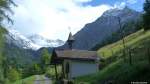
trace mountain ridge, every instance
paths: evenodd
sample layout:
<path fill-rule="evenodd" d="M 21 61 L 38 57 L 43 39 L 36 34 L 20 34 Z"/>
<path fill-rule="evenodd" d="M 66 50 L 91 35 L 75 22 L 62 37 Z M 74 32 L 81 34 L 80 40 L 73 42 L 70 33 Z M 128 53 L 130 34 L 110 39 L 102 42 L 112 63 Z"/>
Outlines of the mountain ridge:
<path fill-rule="evenodd" d="M 94 21 L 94 22 L 86 24 L 83 28 L 74 35 L 75 41 L 73 44 L 73 48 L 78 49 L 89 50 L 93 48 L 93 47 L 99 43 L 101 43 L 108 38 L 112 36 L 113 33 L 117 33 L 117 32 L 121 30 L 120 29 L 118 23 L 118 18 L 116 17 L 120 17 L 122 25 L 126 25 L 128 26 L 129 23 L 130 27 L 130 30 L 129 28 L 125 35 L 127 35 L 131 33 L 136 31 L 137 29 L 135 27 L 136 23 L 141 20 L 141 13 L 131 9 L 127 7 L 126 7 L 122 9 L 112 9 L 108 10 L 101 15 L 103 16 L 101 16 Z M 59 48 L 67 48 L 68 46 L 66 42 L 65 45 Z M 115 17 L 113 12 L 113 14 L 110 14 L 110 11 L 117 13 Z M 118 38 L 117 40 L 121 39 L 121 37 L 116 37 Z M 135 23 L 135 25 L 133 24 L 130 23 Z M 118 33 L 120 34 L 122 33 L 120 32 Z M 129 27 L 127 27 L 125 27 L 127 28 Z"/>
<path fill-rule="evenodd" d="M 44 37 L 38 34 L 34 34 L 28 37 L 28 39 L 29 39 L 34 43 L 43 47 L 55 47 L 62 46 L 64 43 L 65 42 L 59 39 L 53 40 L 52 40 Z"/>
<path fill-rule="evenodd" d="M 5 35 L 6 39 L 6 42 L 9 44 L 13 44 L 21 48 L 27 49 L 38 50 L 43 47 L 57 47 L 62 45 L 65 43 L 63 41 L 58 39 L 56 40 L 50 40 L 43 37 L 39 35 L 35 35 L 38 37 L 32 36 L 29 37 L 31 38 L 28 38 L 20 33 L 20 32 L 16 30 L 11 28 L 9 28 L 5 29 L 9 32 Z"/>

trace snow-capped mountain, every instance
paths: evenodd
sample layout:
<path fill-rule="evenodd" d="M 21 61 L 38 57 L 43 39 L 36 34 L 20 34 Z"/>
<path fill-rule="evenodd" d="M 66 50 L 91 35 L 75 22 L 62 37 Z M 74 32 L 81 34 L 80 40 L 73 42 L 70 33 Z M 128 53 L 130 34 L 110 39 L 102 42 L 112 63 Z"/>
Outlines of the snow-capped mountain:
<path fill-rule="evenodd" d="M 139 12 L 133 10 L 126 6 L 125 8 L 113 8 L 104 12 L 102 16 L 103 17 L 120 17 L 121 19 L 121 17 L 126 15 L 127 16 L 133 15 L 131 16 L 135 15 L 135 16 L 139 14 Z"/>
<path fill-rule="evenodd" d="M 36 50 L 42 47 L 40 46 L 35 44 L 30 40 L 24 36 L 16 30 L 11 28 L 7 28 L 8 34 L 6 34 L 6 42 L 10 44 L 12 44 L 21 48 L 28 49 Z"/>
<path fill-rule="evenodd" d="M 29 36 L 28 38 L 34 43 L 41 46 L 46 47 L 55 47 L 62 46 L 64 43 L 64 41 L 58 39 L 56 40 L 51 40 L 43 37 L 43 36 L 36 34 Z"/>
<path fill-rule="evenodd" d="M 128 10 L 130 10 L 126 7 L 123 12 L 122 11 L 122 9 L 117 8 L 113 8 L 104 12 L 102 16 L 106 16 L 104 17 L 109 16 L 117 16 L 121 14 L 122 13 L 126 12 Z"/>
<path fill-rule="evenodd" d="M 37 50 L 42 47 L 57 47 L 62 45 L 65 43 L 61 40 L 50 40 L 45 38 L 41 36 L 36 34 L 37 35 L 33 35 L 28 38 L 26 37 L 16 30 L 11 28 L 7 28 L 8 34 L 6 34 L 6 42 L 10 44 L 12 44 L 16 46 L 21 48 L 28 49 Z"/>

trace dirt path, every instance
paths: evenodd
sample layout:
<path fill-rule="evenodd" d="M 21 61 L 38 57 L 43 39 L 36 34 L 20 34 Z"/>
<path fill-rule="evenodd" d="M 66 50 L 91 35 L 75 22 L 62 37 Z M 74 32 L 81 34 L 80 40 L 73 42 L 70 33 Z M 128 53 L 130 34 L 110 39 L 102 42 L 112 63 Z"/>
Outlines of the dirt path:
<path fill-rule="evenodd" d="M 36 80 L 35 78 L 34 84 L 52 84 L 52 83 L 51 79 L 44 76 L 36 75 Z"/>
<path fill-rule="evenodd" d="M 44 76 L 45 83 L 43 84 L 52 84 L 52 83 L 51 79 Z"/>

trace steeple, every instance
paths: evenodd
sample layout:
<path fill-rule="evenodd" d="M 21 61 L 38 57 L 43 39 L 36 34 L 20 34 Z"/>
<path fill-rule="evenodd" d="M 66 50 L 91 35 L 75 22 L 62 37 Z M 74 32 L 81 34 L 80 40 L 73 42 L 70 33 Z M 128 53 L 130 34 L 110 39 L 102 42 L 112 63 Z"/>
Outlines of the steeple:
<path fill-rule="evenodd" d="M 72 45 L 75 40 L 71 32 L 70 31 L 69 36 L 67 42 L 69 46 L 70 49 L 72 49 Z"/>

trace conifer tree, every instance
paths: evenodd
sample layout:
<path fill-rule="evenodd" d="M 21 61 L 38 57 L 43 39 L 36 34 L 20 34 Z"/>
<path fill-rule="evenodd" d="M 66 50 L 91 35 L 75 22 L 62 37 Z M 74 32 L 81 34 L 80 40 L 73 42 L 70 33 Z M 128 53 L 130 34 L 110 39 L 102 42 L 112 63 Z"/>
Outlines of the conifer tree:
<path fill-rule="evenodd" d="M 8 33 L 7 32 L 3 25 L 2 26 L 2 21 L 5 19 L 12 23 L 13 23 L 8 14 L 8 12 L 11 13 L 13 13 L 10 6 L 11 4 L 15 5 L 13 1 L 11 0 L 0 0 L 0 84 L 4 84 L 4 79 L 5 81 L 4 77 L 5 79 L 4 74 L 4 69 L 3 65 L 4 55 L 3 57 L 4 53 L 3 55 L 4 43 L 4 33 Z M 6 12 L 7 10 L 7 14 Z"/>
<path fill-rule="evenodd" d="M 43 70 L 43 72 L 45 72 L 47 67 L 50 62 L 50 55 L 47 49 L 43 49 L 42 51 L 41 60 L 41 67 Z"/>
<path fill-rule="evenodd" d="M 144 7 L 143 6 L 144 11 L 143 18 L 143 24 L 144 30 L 149 30 L 150 28 L 150 0 L 145 0 Z"/>

